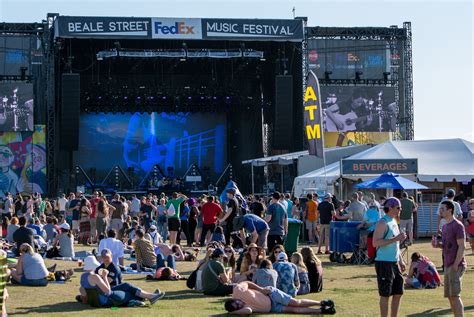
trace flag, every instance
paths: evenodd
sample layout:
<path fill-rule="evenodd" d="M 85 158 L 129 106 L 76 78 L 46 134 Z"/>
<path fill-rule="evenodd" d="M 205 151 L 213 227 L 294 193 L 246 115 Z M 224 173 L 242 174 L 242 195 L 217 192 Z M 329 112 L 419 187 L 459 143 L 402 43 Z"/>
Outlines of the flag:
<path fill-rule="evenodd" d="M 304 117 L 305 133 L 308 143 L 309 154 L 322 158 L 324 149 L 323 141 L 322 120 L 321 97 L 320 93 L 319 82 L 314 72 L 310 70 L 307 76 L 307 85 L 304 97 Z"/>

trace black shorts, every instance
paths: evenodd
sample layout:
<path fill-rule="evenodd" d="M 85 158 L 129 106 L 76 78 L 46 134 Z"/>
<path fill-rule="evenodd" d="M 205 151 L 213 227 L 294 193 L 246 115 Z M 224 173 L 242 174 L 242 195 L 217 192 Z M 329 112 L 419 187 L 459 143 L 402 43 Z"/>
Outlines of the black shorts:
<path fill-rule="evenodd" d="M 179 231 L 180 229 L 180 225 L 181 223 L 179 219 L 175 218 L 169 218 L 168 221 L 168 231 Z"/>
<path fill-rule="evenodd" d="M 397 262 L 375 261 L 375 267 L 376 271 L 379 294 L 382 297 L 389 297 L 393 295 L 403 295 L 404 289 L 403 290 L 404 280 L 402 274 L 400 270 Z"/>

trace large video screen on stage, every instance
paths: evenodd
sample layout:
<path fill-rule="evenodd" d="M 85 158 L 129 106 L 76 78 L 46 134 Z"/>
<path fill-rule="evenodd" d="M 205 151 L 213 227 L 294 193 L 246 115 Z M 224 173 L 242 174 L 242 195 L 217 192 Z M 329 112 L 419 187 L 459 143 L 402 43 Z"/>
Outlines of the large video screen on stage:
<path fill-rule="evenodd" d="M 155 165 L 159 165 L 167 176 L 182 176 L 191 164 L 196 164 L 201 170 L 205 169 L 217 174 L 224 170 L 226 161 L 226 119 L 225 114 L 215 113 L 156 113 L 92 114 L 81 115 L 80 124 L 79 148 L 74 157 L 75 164 L 79 165 L 85 169 L 96 168 L 98 174 L 102 175 L 116 165 L 120 166 L 124 169 L 133 168 L 134 172 L 144 175 L 152 170 Z"/>
<path fill-rule="evenodd" d="M 32 83 L 15 82 L 11 83 L 0 83 L 0 132 L 12 132 L 33 131 L 34 128 L 33 123 L 34 106 L 33 93 L 33 87 Z"/>
<path fill-rule="evenodd" d="M 398 106 L 395 100 L 395 88 L 382 86 L 321 86 L 321 92 L 323 115 L 323 126 L 325 132 L 394 132 L 396 129 L 396 121 L 398 113 Z"/>
<path fill-rule="evenodd" d="M 361 78 L 366 79 L 383 79 L 383 72 L 390 72 L 390 51 L 388 41 L 362 40 L 319 39 L 310 39 L 308 42 L 308 54 L 307 59 L 309 68 L 314 71 L 319 78 L 324 78 L 326 72 L 332 72 L 329 78 L 336 79 L 354 79 L 356 71 L 362 72 Z"/>

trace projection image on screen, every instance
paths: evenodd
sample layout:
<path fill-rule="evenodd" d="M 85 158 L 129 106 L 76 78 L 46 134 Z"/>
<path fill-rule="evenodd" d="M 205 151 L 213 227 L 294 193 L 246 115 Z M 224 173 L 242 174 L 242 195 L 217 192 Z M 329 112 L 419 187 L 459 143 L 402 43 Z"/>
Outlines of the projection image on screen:
<path fill-rule="evenodd" d="M 372 87 L 363 86 L 323 86 L 321 89 L 324 129 L 325 132 L 347 132 L 351 131 L 368 132 L 394 132 L 396 129 L 396 121 L 398 113 L 398 105 L 395 99 L 395 87 L 371 86 Z"/>
<path fill-rule="evenodd" d="M 96 168 L 98 175 L 102 175 L 116 165 L 120 166 L 124 169 L 133 168 L 135 173 L 144 175 L 152 170 L 155 165 L 159 165 L 163 171 L 173 171 L 174 175 L 166 176 L 182 176 L 191 164 L 196 164 L 201 169 L 205 168 L 214 173 L 220 173 L 224 170 L 226 159 L 226 143 L 225 114 L 185 113 L 146 113 L 102 114 L 83 114 L 80 119 L 80 131 L 79 148 L 74 157 L 75 164 L 79 165 L 85 169 Z"/>
<path fill-rule="evenodd" d="M 33 110 L 34 105 L 33 96 L 33 85 L 29 83 L 0 83 L 0 132 L 14 132 L 33 131 Z"/>

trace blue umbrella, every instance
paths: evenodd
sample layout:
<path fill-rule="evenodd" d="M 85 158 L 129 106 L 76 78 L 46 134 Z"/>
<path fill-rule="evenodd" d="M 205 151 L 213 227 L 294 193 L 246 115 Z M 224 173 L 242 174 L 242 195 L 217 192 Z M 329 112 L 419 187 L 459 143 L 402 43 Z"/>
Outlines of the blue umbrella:
<path fill-rule="evenodd" d="M 428 189 L 428 187 L 412 181 L 394 173 L 389 172 L 381 175 L 381 176 L 367 180 L 361 183 L 355 185 L 354 188 L 363 188 L 378 189 L 376 188 L 385 189 Z"/>

